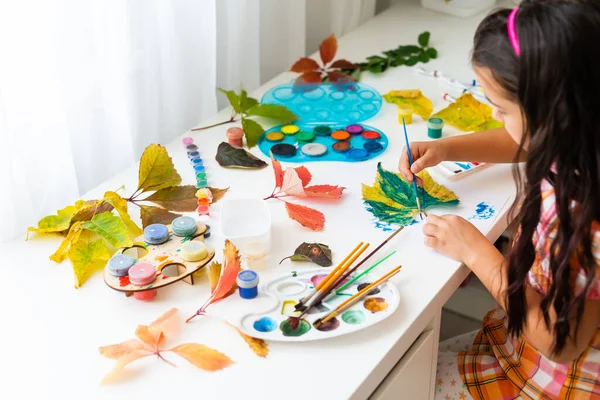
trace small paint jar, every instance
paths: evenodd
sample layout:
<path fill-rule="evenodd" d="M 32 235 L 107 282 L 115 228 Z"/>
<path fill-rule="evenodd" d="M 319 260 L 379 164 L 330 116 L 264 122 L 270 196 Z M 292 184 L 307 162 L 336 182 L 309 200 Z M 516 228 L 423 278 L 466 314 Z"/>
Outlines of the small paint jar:
<path fill-rule="evenodd" d="M 193 138 L 189 137 L 186 137 L 182 139 L 182 142 L 184 146 L 186 146 L 192 144 L 193 144 Z"/>
<path fill-rule="evenodd" d="M 116 277 L 122 277 L 127 276 L 130 268 L 135 264 L 136 260 L 128 255 L 124 254 L 115 254 L 108 262 L 107 266 L 109 274 Z"/>
<path fill-rule="evenodd" d="M 188 154 L 188 157 L 190 160 L 201 157 L 198 151 L 190 151 L 186 154 Z"/>
<path fill-rule="evenodd" d="M 208 216 L 210 215 L 209 210 L 209 206 L 207 205 L 199 205 L 196 210 L 199 215 L 201 216 L 205 215 Z"/>
<path fill-rule="evenodd" d="M 198 151 L 198 147 L 194 144 L 190 144 L 186 146 L 186 150 L 188 153 L 194 151 Z"/>
<path fill-rule="evenodd" d="M 249 270 L 244 270 L 239 272 L 236 280 L 239 290 L 240 297 L 246 299 L 252 299 L 258 296 L 258 287 L 259 279 L 258 275 L 255 271 Z"/>
<path fill-rule="evenodd" d="M 150 301 L 154 299 L 157 295 L 157 290 L 155 289 L 150 289 L 152 290 L 148 290 L 140 292 L 134 292 L 134 296 L 137 300 L 146 301 Z"/>
<path fill-rule="evenodd" d="M 205 167 L 202 165 L 197 165 L 193 167 L 194 169 L 194 173 L 195 171 L 196 175 L 201 172 L 205 172 Z"/>
<path fill-rule="evenodd" d="M 243 136 L 244 132 L 243 132 L 242 128 L 237 127 L 233 127 L 228 129 L 226 133 L 229 144 L 236 147 L 243 147 Z"/>
<path fill-rule="evenodd" d="M 431 118 L 429 118 L 428 123 L 428 135 L 430 138 L 437 139 L 441 138 L 442 134 L 442 129 L 444 125 L 444 123 L 443 119 L 435 117 Z"/>
<path fill-rule="evenodd" d="M 155 269 L 153 265 L 148 263 L 138 263 L 129 268 L 129 279 L 132 285 L 142 286 L 147 285 L 155 281 L 156 277 L 156 273 Z"/>
<path fill-rule="evenodd" d="M 191 160 L 191 163 L 194 168 L 197 165 L 203 165 L 203 160 L 200 158 L 195 158 Z"/>
<path fill-rule="evenodd" d="M 399 105 L 398 106 L 398 120 L 401 125 L 404 117 L 404 121 L 406 125 L 407 123 L 407 125 L 412 123 L 412 118 L 414 110 L 412 106 L 403 104 Z"/>
<path fill-rule="evenodd" d="M 264 244 L 259 242 L 253 242 L 245 246 L 245 250 L 244 252 L 247 260 L 248 268 L 252 270 L 259 271 L 264 269 L 264 259 L 267 253 L 266 248 Z"/>

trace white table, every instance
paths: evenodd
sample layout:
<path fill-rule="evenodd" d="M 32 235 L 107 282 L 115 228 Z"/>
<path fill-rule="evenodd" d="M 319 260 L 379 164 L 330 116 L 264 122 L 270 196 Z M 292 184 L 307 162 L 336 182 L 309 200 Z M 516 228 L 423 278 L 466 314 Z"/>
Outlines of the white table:
<path fill-rule="evenodd" d="M 209 294 L 207 284 L 191 286 L 181 282 L 161 290 L 153 303 L 140 302 L 109 289 L 98 272 L 79 290 L 73 289 L 70 263 L 56 265 L 48 259 L 61 241 L 56 237 L 37 237 L 29 242 L 17 241 L 2 247 L 1 269 L 4 281 L 1 292 L 3 310 L 0 334 L 2 349 L 0 398 L 120 399 L 143 398 L 264 399 L 368 399 L 426 399 L 433 390 L 441 308 L 469 272 L 466 268 L 424 247 L 419 225 L 405 229 L 387 249 L 399 250 L 387 266 L 402 264 L 404 268 L 393 280 L 402 296 L 398 311 L 375 327 L 335 339 L 299 344 L 271 343 L 267 360 L 256 357 L 236 333 L 216 318 L 200 318 L 184 327 L 182 339 L 215 347 L 235 359 L 236 365 L 214 374 L 197 369 L 173 354 L 167 357 L 179 366 L 174 368 L 152 357 L 131 364 L 132 375 L 123 385 L 99 386 L 100 379 L 111 369 L 114 361 L 100 357 L 97 348 L 133 337 L 136 325 L 148 323 L 173 306 L 179 308 L 184 318 L 194 312 Z M 385 168 L 395 170 L 403 142 L 394 107 L 385 103 L 381 112 L 367 123 L 387 132 L 391 146 L 381 158 L 362 163 L 307 163 L 316 183 L 338 184 L 347 187 L 340 204 L 313 204 L 327 216 L 326 229 L 318 234 L 307 230 L 288 218 L 282 204 L 273 200 L 269 203 L 273 218 L 273 248 L 268 259 L 273 268 L 260 275 L 263 280 L 291 268 L 313 268 L 312 264 L 276 267 L 278 261 L 303 241 L 318 241 L 331 245 L 337 262 L 362 239 L 375 246 L 388 235 L 375 228 L 361 201 L 360 183 L 373 184 L 376 163 L 381 160 Z M 339 40 L 339 56 L 355 61 L 400 44 L 413 43 L 420 32 L 428 29 L 441 56 L 423 67 L 440 70 L 458 79 L 473 79 L 469 61 L 472 34 L 482 15 L 465 20 L 429 12 L 412 1 L 385 12 Z M 229 197 L 265 197 L 273 187 L 272 170 L 246 171 L 219 168 L 214 159 L 217 145 L 225 138 L 225 126 L 192 135 L 206 161 L 209 184 L 219 187 L 231 186 Z M 514 197 L 514 184 L 508 166 L 494 166 L 455 183 L 439 180 L 468 202 L 496 193 Z M 384 93 L 392 89 L 419 88 L 434 101 L 435 110 L 445 106 L 440 94 L 449 88 L 431 79 L 415 76 L 410 68 L 400 67 L 379 76 L 365 74 L 362 81 Z M 104 192 L 126 185 L 125 194 L 135 190 L 138 165 L 134 166 L 83 196 L 88 199 L 100 198 Z M 209 308 L 209 314 L 233 321 L 251 304 L 234 296 Z M 179 138 L 166 146 L 186 184 L 195 182 Z M 213 236 L 208 241 L 220 257 L 223 242 L 218 227 L 220 204 L 212 207 Z M 489 240 L 496 240 L 506 227 L 506 207 L 486 233 Z M 411 140 L 426 140 L 426 124 L 417 117 L 409 130 Z M 257 98 L 275 84 L 287 82 L 295 75 L 285 72 L 252 94 Z M 226 119 L 231 111 L 225 110 L 201 125 Z M 445 134 L 457 133 L 451 127 L 445 127 Z"/>

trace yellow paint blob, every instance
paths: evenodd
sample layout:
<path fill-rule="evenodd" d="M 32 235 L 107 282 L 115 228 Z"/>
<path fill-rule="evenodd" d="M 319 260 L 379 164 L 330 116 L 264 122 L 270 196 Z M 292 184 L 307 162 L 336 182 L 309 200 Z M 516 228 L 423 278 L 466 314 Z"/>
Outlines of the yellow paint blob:
<path fill-rule="evenodd" d="M 281 128 L 281 132 L 287 135 L 292 135 L 296 134 L 299 130 L 299 127 L 295 125 L 286 125 Z"/>
<path fill-rule="evenodd" d="M 284 136 L 281 132 L 270 132 L 265 135 L 265 137 L 268 141 L 275 142 L 283 140 Z"/>

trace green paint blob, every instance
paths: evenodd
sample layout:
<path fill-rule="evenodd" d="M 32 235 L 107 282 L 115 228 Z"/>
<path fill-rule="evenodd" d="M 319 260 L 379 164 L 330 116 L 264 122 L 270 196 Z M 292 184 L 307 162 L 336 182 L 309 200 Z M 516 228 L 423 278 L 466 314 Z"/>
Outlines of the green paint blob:
<path fill-rule="evenodd" d="M 345 312 L 344 312 L 341 317 L 344 322 L 349 324 L 356 325 L 363 323 L 366 319 L 365 315 L 362 311 L 358 310 L 350 310 Z"/>
<path fill-rule="evenodd" d="M 295 330 L 292 329 L 291 323 L 290 319 L 286 319 L 281 323 L 279 327 L 282 332 L 284 336 L 291 336 L 296 337 L 301 336 L 307 333 L 311 328 L 311 326 L 306 320 L 302 319 Z"/>
<path fill-rule="evenodd" d="M 292 275 L 292 277 L 297 277 L 297 271 L 291 271 Z"/>

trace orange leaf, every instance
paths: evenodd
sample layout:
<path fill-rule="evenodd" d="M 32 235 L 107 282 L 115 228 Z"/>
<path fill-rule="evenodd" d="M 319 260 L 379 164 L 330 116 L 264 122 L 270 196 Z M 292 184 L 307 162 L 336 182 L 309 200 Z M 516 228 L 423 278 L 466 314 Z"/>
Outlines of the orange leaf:
<path fill-rule="evenodd" d="M 286 169 L 283 180 L 281 191 L 290 196 L 301 197 L 305 197 L 303 186 L 303 183 L 296 170 L 294 169 Z"/>
<path fill-rule="evenodd" d="M 123 374 L 126 366 L 130 363 L 141 358 L 152 355 L 152 353 L 146 350 L 137 350 L 126 354 L 119 358 L 112 371 L 105 376 L 102 381 L 102 384 L 112 383 L 118 380 Z"/>
<path fill-rule="evenodd" d="M 302 73 L 312 71 L 319 70 L 320 66 L 319 65 L 316 61 L 310 58 L 302 57 L 304 58 L 300 58 L 291 68 L 290 71 L 298 73 Z"/>
<path fill-rule="evenodd" d="M 252 337 L 243 333 L 240 329 L 235 326 L 224 320 L 222 321 L 231 327 L 236 330 L 248 345 L 255 354 L 260 357 L 266 358 L 269 352 L 268 345 L 264 340 Z"/>
<path fill-rule="evenodd" d="M 196 367 L 209 371 L 215 371 L 223 369 L 233 364 L 233 361 L 226 355 L 214 349 L 200 344 L 190 343 L 184 343 L 170 350 L 184 358 Z"/>
<path fill-rule="evenodd" d="M 283 173 L 281 165 L 279 161 L 274 159 L 272 153 L 270 155 L 275 175 L 275 187 L 281 187 L 283 180 Z"/>
<path fill-rule="evenodd" d="M 358 68 L 358 66 L 347 60 L 343 59 L 340 59 L 335 61 L 331 64 L 329 68 L 337 68 L 349 70 Z"/>
<path fill-rule="evenodd" d="M 309 72 L 306 72 L 301 75 L 296 79 L 295 84 L 297 85 L 310 84 L 321 83 L 322 79 L 321 72 L 313 71 Z"/>
<path fill-rule="evenodd" d="M 325 65 L 332 61 L 337 51 L 337 40 L 333 33 L 321 43 L 319 48 L 320 54 L 321 59 L 324 65 Z"/>
<path fill-rule="evenodd" d="M 100 347 L 99 350 L 101 355 L 108 358 L 117 360 L 118 359 L 125 355 L 135 351 L 144 349 L 144 344 L 139 340 L 135 339 L 131 339 L 124 342 L 118 344 Z"/>
<path fill-rule="evenodd" d="M 179 329 L 181 325 L 181 319 L 178 313 L 178 308 L 173 308 L 168 311 L 162 315 L 156 320 L 150 324 L 150 328 L 155 328 L 162 332 L 165 338 L 165 339 L 170 337 L 176 333 Z"/>
<path fill-rule="evenodd" d="M 223 268 L 222 269 L 219 280 L 214 290 L 209 298 L 201 308 L 199 311 L 203 311 L 211 304 L 228 296 L 236 283 L 237 276 L 241 268 L 240 256 L 236 247 L 227 239 L 225 243 Z"/>
<path fill-rule="evenodd" d="M 289 216 L 298 222 L 302 225 L 312 230 L 322 230 L 324 226 L 325 219 L 324 215 L 320 212 L 311 208 L 304 206 L 287 202 L 286 203 L 286 208 Z"/>
<path fill-rule="evenodd" d="M 303 166 L 299 166 L 301 167 L 294 168 L 302 182 L 302 186 L 305 186 L 309 184 L 312 178 L 312 176 L 308 169 Z"/>
<path fill-rule="evenodd" d="M 155 353 L 158 352 L 160 345 L 164 339 L 164 335 L 162 331 L 156 327 L 140 325 L 136 329 L 135 334 L 144 344 L 146 349 Z"/>
<path fill-rule="evenodd" d="M 335 83 L 337 82 L 341 83 L 353 81 L 352 77 L 348 75 L 338 71 L 328 71 L 327 73 L 330 81 Z"/>
<path fill-rule="evenodd" d="M 332 185 L 314 185 L 310 186 L 304 188 L 305 194 L 308 197 L 320 197 L 333 199 L 337 199 L 341 198 L 342 192 L 346 188 Z"/>

